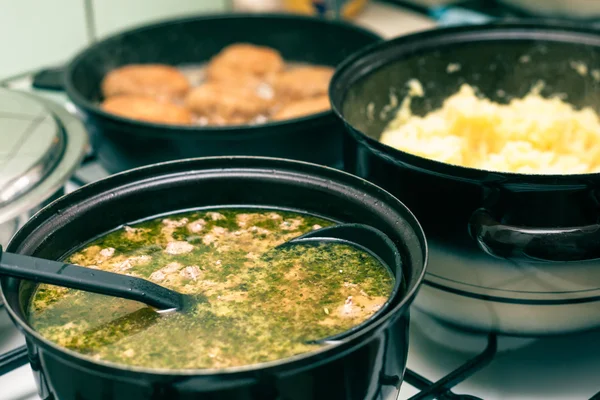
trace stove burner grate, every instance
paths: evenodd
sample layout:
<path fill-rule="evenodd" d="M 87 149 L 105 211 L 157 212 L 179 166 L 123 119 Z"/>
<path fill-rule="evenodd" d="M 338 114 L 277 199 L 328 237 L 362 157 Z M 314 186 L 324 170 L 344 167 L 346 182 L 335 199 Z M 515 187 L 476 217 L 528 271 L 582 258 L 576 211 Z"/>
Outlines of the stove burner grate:
<path fill-rule="evenodd" d="M 483 400 L 477 397 L 469 395 L 461 395 L 453 393 L 450 389 L 456 386 L 489 364 L 493 359 L 497 351 L 497 336 L 494 334 L 489 334 L 487 345 L 483 352 L 468 361 L 436 382 L 432 382 L 413 371 L 408 369 L 405 374 L 405 382 L 417 388 L 421 391 L 408 400 L 430 400 L 434 399 L 447 400 Z"/>
<path fill-rule="evenodd" d="M 10 351 L 0 355 L 0 376 L 5 374 L 24 365 L 28 362 L 28 356 L 27 347 L 24 345 Z"/>

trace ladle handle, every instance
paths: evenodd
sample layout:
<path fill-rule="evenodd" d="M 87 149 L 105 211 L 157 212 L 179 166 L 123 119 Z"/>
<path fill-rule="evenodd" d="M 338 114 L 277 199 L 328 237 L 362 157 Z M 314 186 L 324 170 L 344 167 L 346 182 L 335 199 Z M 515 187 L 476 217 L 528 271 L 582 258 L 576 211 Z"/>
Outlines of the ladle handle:
<path fill-rule="evenodd" d="M 138 301 L 160 309 L 180 309 L 183 304 L 183 295 L 143 279 L 54 261 L 17 254 L 3 252 L 0 245 L 0 274 L 36 282 L 49 284 L 101 294 Z"/>

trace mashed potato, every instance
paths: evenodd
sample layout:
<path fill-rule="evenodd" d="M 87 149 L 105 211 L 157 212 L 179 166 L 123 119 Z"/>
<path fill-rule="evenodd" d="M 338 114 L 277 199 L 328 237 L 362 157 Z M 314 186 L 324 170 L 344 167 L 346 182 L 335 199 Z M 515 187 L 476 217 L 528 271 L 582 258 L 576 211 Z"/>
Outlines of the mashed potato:
<path fill-rule="evenodd" d="M 411 96 L 423 96 L 422 90 L 418 90 L 412 80 L 409 84 L 410 93 L 404 100 L 394 120 L 389 123 L 380 139 L 382 143 L 412 154 L 446 163 L 485 170 L 533 174 L 572 174 L 600 172 L 600 118 L 590 107 L 578 111 L 571 105 L 558 98 L 542 98 L 539 93 L 539 86 L 522 99 L 515 99 L 504 105 L 477 96 L 473 87 L 464 84 L 457 93 L 446 99 L 442 107 L 422 117 L 413 115 L 410 111 Z"/>

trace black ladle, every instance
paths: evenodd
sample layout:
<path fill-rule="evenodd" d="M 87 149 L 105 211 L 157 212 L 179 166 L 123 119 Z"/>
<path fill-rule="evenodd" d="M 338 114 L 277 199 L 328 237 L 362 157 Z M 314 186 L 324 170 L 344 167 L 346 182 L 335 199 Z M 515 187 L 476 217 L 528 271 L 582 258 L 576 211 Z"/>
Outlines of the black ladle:
<path fill-rule="evenodd" d="M 151 282 L 145 279 L 99 270 L 18 254 L 3 252 L 0 245 L 0 275 L 4 275 L 36 282 L 49 284 L 132 300 L 138 301 L 161 310 L 181 310 L 188 304 L 199 300 L 194 296 L 182 294 Z M 335 226 L 319 229 L 286 242 L 277 248 L 286 247 L 296 244 L 317 243 L 329 241 L 341 241 L 353 243 L 368 250 L 378 256 L 389 268 L 393 265 L 399 265 L 399 256 L 393 243 L 381 232 L 368 226 L 359 224 L 344 224 Z M 395 272 L 396 277 L 400 276 Z"/>
<path fill-rule="evenodd" d="M 183 307 L 185 295 L 156 284 L 144 279 L 80 266 L 13 253 L 1 252 L 0 257 L 0 275 L 4 275 L 36 282 L 49 284 L 101 294 L 138 301 L 159 309 L 179 309 Z"/>

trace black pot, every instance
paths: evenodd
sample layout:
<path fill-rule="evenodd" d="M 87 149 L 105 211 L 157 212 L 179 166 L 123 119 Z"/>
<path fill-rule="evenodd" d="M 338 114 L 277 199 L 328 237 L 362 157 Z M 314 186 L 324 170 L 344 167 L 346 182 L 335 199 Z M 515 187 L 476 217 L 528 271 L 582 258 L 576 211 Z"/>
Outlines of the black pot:
<path fill-rule="evenodd" d="M 538 176 L 491 172 L 454 166 L 411 155 L 382 144 L 378 140 L 385 126 L 395 116 L 395 109 L 381 116 L 392 91 L 398 96 L 398 105 L 408 92 L 407 81 L 414 78 L 422 83 L 426 96 L 413 99 L 413 112 L 421 115 L 440 107 L 444 99 L 456 92 L 463 83 L 470 83 L 491 99 L 501 102 L 526 95 L 540 79 L 546 82 L 542 95 L 565 93 L 568 101 L 578 107 L 590 106 L 600 112 L 600 71 L 593 71 L 600 59 L 600 36 L 596 30 L 557 24 L 505 22 L 487 25 L 446 28 L 423 32 L 371 46 L 347 60 L 338 69 L 331 83 L 330 94 L 334 110 L 345 122 L 347 129 L 345 155 L 346 169 L 383 187 L 408 205 L 422 223 L 430 243 L 430 264 L 424 288 L 416 303 L 417 307 L 444 322 L 464 328 L 484 331 L 493 330 L 516 335 L 538 335 L 571 332 L 600 326 L 600 265 L 594 259 L 600 258 L 600 227 L 596 192 L 600 187 L 600 174 Z M 581 61 L 589 66 L 585 74 L 576 69 Z M 460 64 L 460 70 L 448 68 L 449 64 Z M 375 117 L 371 119 L 366 115 L 369 106 Z"/>
<path fill-rule="evenodd" d="M 246 42 L 273 47 L 281 52 L 282 56 L 289 61 L 335 66 L 348 56 L 364 46 L 379 41 L 380 37 L 364 29 L 346 23 L 295 15 L 277 15 L 237 14 L 204 16 L 159 23 L 123 32 L 96 43 L 76 56 L 66 69 L 65 85 L 68 96 L 82 113 L 91 134 L 93 147 L 102 166 L 111 173 L 153 163 L 190 157 L 232 155 L 268 156 L 295 159 L 338 167 L 342 166 L 342 126 L 331 111 L 286 121 L 276 122 L 256 126 L 206 127 L 165 125 L 127 119 L 104 112 L 97 106 L 101 100 L 100 84 L 104 76 L 113 69 L 131 63 L 160 63 L 172 65 L 203 64 L 227 45 L 238 42 Z"/>
<path fill-rule="evenodd" d="M 8 247 L 8 251 L 57 259 L 98 235 L 128 222 L 164 213 L 191 208 L 234 205 L 263 206 L 299 210 L 339 221 L 365 223 L 382 230 L 396 243 L 403 260 L 404 287 L 386 312 L 336 345 L 316 352 L 270 363 L 227 370 L 219 374 L 198 370 L 169 373 L 99 362 L 56 346 L 39 335 L 27 323 L 26 310 L 34 284 L 2 276 L 0 282 L 9 315 L 26 336 L 31 364 L 37 379 L 42 399 L 80 399 L 92 400 L 109 398 L 114 400 L 151 399 L 291 399 L 387 399 L 398 393 L 406 363 L 408 340 L 408 307 L 413 300 L 424 274 L 427 250 L 424 235 L 418 223 L 407 208 L 385 191 L 361 179 L 339 171 L 310 164 L 277 159 L 242 157 L 220 157 L 165 163 L 130 171 L 90 184 L 44 208 L 19 231 Z"/>

